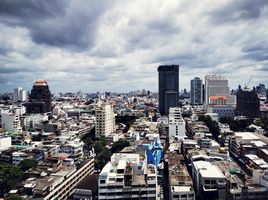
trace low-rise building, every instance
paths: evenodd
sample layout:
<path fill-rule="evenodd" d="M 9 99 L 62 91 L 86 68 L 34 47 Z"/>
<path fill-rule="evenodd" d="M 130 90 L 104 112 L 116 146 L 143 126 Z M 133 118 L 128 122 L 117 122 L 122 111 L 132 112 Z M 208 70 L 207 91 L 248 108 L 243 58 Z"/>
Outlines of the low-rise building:
<path fill-rule="evenodd" d="M 205 199 L 225 199 L 226 191 L 225 193 L 226 187 L 226 179 L 224 175 L 218 167 L 214 165 L 207 161 L 200 160 L 198 161 L 194 161 L 192 164 L 192 174 L 193 182 L 196 188 L 197 196 L 200 197 L 200 196 L 204 198 Z"/>
<path fill-rule="evenodd" d="M 11 137 L 0 136 L 0 152 L 4 150 L 6 150 L 10 148 L 12 143 L 11 142 Z"/>
<path fill-rule="evenodd" d="M 168 176 L 169 184 L 169 199 L 174 200 L 194 200 L 195 198 L 195 194 L 192 180 L 187 170 L 187 168 L 184 159 L 182 155 L 175 152 L 168 152 L 166 155 L 166 161 L 168 162 L 168 166 L 169 178 Z"/>
<path fill-rule="evenodd" d="M 66 142 L 65 144 L 61 145 L 60 149 L 60 153 L 61 152 L 65 153 L 70 154 L 70 158 L 74 159 L 76 161 L 82 158 L 83 154 L 84 156 L 83 149 L 84 143 L 78 139 L 74 139 L 74 140 Z"/>
<path fill-rule="evenodd" d="M 1 113 L 0 114 L 0 127 L 7 131 L 11 132 L 14 131 L 21 132 L 22 130 L 21 124 L 20 121 L 20 117 L 19 115 L 7 112 L 3 112 Z"/>
<path fill-rule="evenodd" d="M 158 193 L 157 174 L 156 166 L 152 164 L 147 164 L 145 157 L 140 157 L 140 154 L 136 154 L 116 153 L 111 158 L 111 162 L 107 163 L 100 173 L 99 178 L 99 199 L 137 199 L 158 199 L 159 197 Z"/>

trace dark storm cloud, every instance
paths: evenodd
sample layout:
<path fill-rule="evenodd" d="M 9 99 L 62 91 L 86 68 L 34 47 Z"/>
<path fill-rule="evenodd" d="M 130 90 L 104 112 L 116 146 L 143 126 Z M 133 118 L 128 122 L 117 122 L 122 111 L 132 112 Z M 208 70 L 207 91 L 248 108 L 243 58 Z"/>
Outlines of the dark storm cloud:
<path fill-rule="evenodd" d="M 35 80 L 41 78 L 46 79 L 53 91 L 74 91 L 80 89 L 84 91 L 104 91 L 111 90 L 115 91 L 130 90 L 144 87 L 156 91 L 157 89 L 157 66 L 161 64 L 180 64 L 181 87 L 189 87 L 189 80 L 195 76 L 203 77 L 207 74 L 214 73 L 223 74 L 230 77 L 238 76 L 231 81 L 235 86 L 256 69 L 263 71 L 258 78 L 267 82 L 266 73 L 267 69 L 268 49 L 267 40 L 268 10 L 267 6 L 268 0 L 235 0 L 217 1 L 213 0 L 195 1 L 184 0 L 178 1 L 147 0 L 115 1 L 104 0 L 100 1 L 96 0 L 0 0 L 0 80 L 5 84 L 0 84 L 0 90 L 10 91 L 19 86 L 30 89 Z"/>
<path fill-rule="evenodd" d="M 1 75 L 1 72 L 0 75 L 0 82 L 1 84 L 5 84 L 8 83 L 8 78 L 5 77 Z"/>
<path fill-rule="evenodd" d="M 246 59 L 250 59 L 256 61 L 263 61 L 268 60 L 268 45 L 266 41 L 258 41 L 252 44 L 248 44 L 240 50 L 245 53 L 242 57 L 242 58 Z"/>
<path fill-rule="evenodd" d="M 176 63 L 176 62 L 181 64 L 185 64 L 189 63 L 189 61 L 194 59 L 196 57 L 192 54 L 190 53 L 188 54 L 175 54 L 174 56 L 174 54 L 158 56 L 153 60 L 152 59 L 152 63 L 159 63 L 163 64 L 174 63 L 172 62 Z"/>
<path fill-rule="evenodd" d="M 158 17 L 151 19 L 147 21 L 141 22 L 139 18 L 139 20 L 131 18 L 128 24 L 128 35 L 126 35 L 127 42 L 127 46 L 125 50 L 127 53 L 132 52 L 135 50 L 142 49 L 150 49 L 154 47 L 155 45 L 160 43 L 164 41 L 164 38 L 169 38 L 175 35 L 177 35 L 183 30 L 173 21 L 169 19 L 169 16 L 166 16 L 162 17 Z M 142 31 L 137 31 L 137 29 L 139 29 Z"/>
<path fill-rule="evenodd" d="M 253 51 L 255 52 L 247 53 L 246 54 L 242 56 L 242 58 L 247 59 L 249 59 L 255 61 L 263 61 L 268 60 L 268 55 L 267 51 Z"/>
<path fill-rule="evenodd" d="M 210 13 L 212 22 L 217 23 L 223 23 L 234 22 L 242 20 L 253 20 L 260 17 L 264 9 L 264 8 L 268 6 L 268 1 L 266 0 L 235 0 L 229 2 L 223 6 L 220 7 Z"/>
<path fill-rule="evenodd" d="M 68 48 L 79 51 L 84 50 L 90 47 L 94 44 L 95 32 L 97 28 L 99 18 L 108 7 L 107 1 L 103 1 L 100 4 L 98 0 L 91 1 L 85 7 L 85 1 L 73 1 L 53 0 L 42 1 L 34 0 L 12 1 L 4 0 L 0 2 L 0 10 L 1 22 L 9 25 L 26 27 L 30 32 L 33 41 L 39 44 L 44 44 L 59 47 Z"/>
<path fill-rule="evenodd" d="M 30 68 L 24 67 L 6 67 L 0 66 L 0 74 L 10 74 L 22 72 L 34 72 L 34 70 Z"/>
<path fill-rule="evenodd" d="M 1 56 L 5 55 L 4 56 L 7 55 L 8 51 L 9 53 L 11 49 L 9 47 L 1 46 L 0 47 L 0 55 L 3 55 Z"/>
<path fill-rule="evenodd" d="M 0 15 L 3 16 L 12 17 L 17 18 L 22 20 L 25 19 L 31 20 L 34 18 L 52 17 L 61 14 L 65 7 L 67 1 L 61 0 L 40 1 L 38 0 L 21 0 L 17 1 L 11 0 L 1 0 L 0 3 Z"/>

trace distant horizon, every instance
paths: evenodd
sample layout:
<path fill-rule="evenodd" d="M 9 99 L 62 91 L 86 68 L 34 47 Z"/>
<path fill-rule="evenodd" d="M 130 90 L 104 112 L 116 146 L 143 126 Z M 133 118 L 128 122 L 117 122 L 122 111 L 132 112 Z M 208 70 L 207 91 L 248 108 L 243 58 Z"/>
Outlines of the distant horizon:
<path fill-rule="evenodd" d="M 63 91 L 58 91 L 52 90 L 50 85 L 49 81 L 46 80 L 48 84 L 49 88 L 52 93 L 69 93 L 67 92 L 75 93 L 80 91 L 80 90 L 84 93 L 96 93 L 98 92 L 103 93 L 107 92 L 118 93 L 127 93 L 135 91 L 144 89 L 148 91 L 148 90 L 154 93 L 158 93 L 158 90 L 152 90 L 144 88 L 138 89 L 133 89 L 122 91 L 113 91 L 109 90 L 95 91 L 85 91 L 81 89 L 70 91 L 67 90 Z M 30 92 L 35 81 L 38 80 L 39 79 L 35 79 L 32 84 L 33 85 L 29 87 L 29 89 L 22 86 L 18 86 L 9 91 L 8 90 L 4 91 L 1 91 L 0 89 L 0 93 L 12 93 L 14 89 L 18 88 L 20 87 L 28 92 Z M 241 85 L 243 89 L 244 85 L 248 82 L 242 83 L 244 84 L 239 84 L 235 87 L 231 87 L 229 83 L 230 83 L 230 81 L 227 76 L 226 78 L 227 78 L 230 90 L 234 90 L 238 89 L 238 86 Z M 268 89 L 268 85 L 265 84 L 260 82 L 255 85 L 254 86 L 250 81 L 249 88 L 252 89 L 260 84 L 264 84 L 267 88 Z M 188 91 L 190 91 L 190 79 L 189 81 L 189 85 L 188 89 L 186 86 L 185 88 L 179 87 L 180 88 L 179 90 L 180 92 L 185 89 Z M 198 77 L 202 79 L 204 85 L 204 78 L 203 78 L 199 76 L 195 76 L 191 79 L 193 79 L 196 77 Z M 158 81 L 156 85 L 158 88 Z M 206 75 L 210 75 L 212 74 L 208 74 Z M 216 75 L 220 75 L 222 74 L 218 74 Z M 158 78 L 158 73 L 157 76 Z"/>

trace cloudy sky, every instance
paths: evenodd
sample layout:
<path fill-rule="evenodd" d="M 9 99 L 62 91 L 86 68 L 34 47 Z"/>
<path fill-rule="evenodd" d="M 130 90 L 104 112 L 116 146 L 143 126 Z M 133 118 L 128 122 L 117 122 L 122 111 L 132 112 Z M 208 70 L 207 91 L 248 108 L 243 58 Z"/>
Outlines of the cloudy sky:
<path fill-rule="evenodd" d="M 41 0 L 0 0 L 0 92 L 11 91 L 16 87 L 21 86 L 29 90 L 36 79 L 46 79 L 53 92 L 64 91 L 76 91 L 80 89 L 84 92 L 107 91 L 127 91 L 145 88 L 156 92 L 158 83 L 157 66 L 164 64 L 180 64 L 180 89 L 189 88 L 189 80 L 195 76 L 204 77 L 204 75 L 216 73 L 226 75 L 232 88 L 236 88 L 237 84 L 245 84 L 253 74 L 251 86 L 260 82 L 268 84 L 268 0 L 223 0 L 219 1 L 211 0 L 121 0 Z"/>

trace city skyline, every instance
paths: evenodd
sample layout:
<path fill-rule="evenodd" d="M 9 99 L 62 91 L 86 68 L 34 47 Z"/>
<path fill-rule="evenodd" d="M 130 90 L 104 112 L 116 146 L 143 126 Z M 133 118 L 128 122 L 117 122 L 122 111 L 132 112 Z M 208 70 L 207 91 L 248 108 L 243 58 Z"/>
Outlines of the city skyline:
<path fill-rule="evenodd" d="M 254 75 L 249 87 L 263 83 L 268 85 L 267 79 L 268 63 L 267 51 L 268 45 L 268 33 L 266 29 L 268 22 L 268 2 L 264 0 L 254 1 L 228 1 L 216 2 L 207 0 L 202 2 L 174 1 L 165 2 L 159 1 L 130 1 L 122 3 L 122 1 L 105 1 L 101 4 L 96 1 L 57 1 L 52 5 L 46 1 L 39 2 L 33 1 L 10 1 L 2 0 L 0 4 L 0 24 L 1 28 L 0 47 L 0 92 L 10 92 L 20 86 L 29 91 L 36 79 L 46 79 L 53 92 L 79 91 L 80 89 L 84 92 L 106 91 L 123 92 L 134 90 L 138 88 L 145 88 L 152 91 L 157 91 L 157 69 L 158 65 L 175 64 L 180 65 L 180 91 L 184 88 L 190 89 L 190 80 L 196 76 L 200 77 L 204 80 L 205 74 L 221 74 L 228 78 L 230 88 L 237 88 L 238 84 L 244 85 Z"/>

